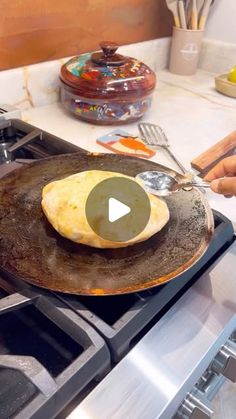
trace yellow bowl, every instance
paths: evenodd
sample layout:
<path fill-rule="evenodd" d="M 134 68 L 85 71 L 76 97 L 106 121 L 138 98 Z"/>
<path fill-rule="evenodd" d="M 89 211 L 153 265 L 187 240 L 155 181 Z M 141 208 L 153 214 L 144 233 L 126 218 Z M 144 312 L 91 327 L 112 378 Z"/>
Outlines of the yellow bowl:
<path fill-rule="evenodd" d="M 235 98 L 236 98 L 236 83 L 231 82 L 227 80 L 227 74 L 223 74 L 215 77 L 215 86 L 216 90 L 225 95 L 228 96 Z"/>

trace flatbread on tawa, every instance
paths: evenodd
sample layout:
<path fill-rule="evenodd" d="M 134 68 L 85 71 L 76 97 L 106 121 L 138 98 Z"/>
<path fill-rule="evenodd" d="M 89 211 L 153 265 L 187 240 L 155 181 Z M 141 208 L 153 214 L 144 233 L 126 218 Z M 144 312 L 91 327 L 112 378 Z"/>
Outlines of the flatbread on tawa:
<path fill-rule="evenodd" d="M 99 248 L 116 248 L 125 247 L 146 240 L 151 237 L 163 228 L 169 219 L 169 211 L 165 202 L 157 197 L 148 193 L 147 194 L 150 200 L 151 211 L 149 221 L 144 230 L 138 235 L 132 239 L 122 242 L 118 242 L 106 240 L 96 234 L 89 225 L 87 221 L 85 210 L 86 203 L 88 196 L 94 187 L 103 180 L 115 177 L 122 177 L 137 181 L 133 178 L 119 173 L 113 172 L 94 170 L 77 173 L 61 180 L 55 181 L 50 183 L 43 188 L 42 197 L 42 208 L 48 220 L 59 234 L 77 243 L 83 244 Z"/>

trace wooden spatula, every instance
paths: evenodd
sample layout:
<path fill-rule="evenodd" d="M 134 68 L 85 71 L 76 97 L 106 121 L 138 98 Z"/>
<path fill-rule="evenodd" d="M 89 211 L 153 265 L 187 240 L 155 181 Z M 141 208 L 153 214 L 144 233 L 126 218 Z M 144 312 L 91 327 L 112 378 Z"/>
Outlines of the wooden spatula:
<path fill-rule="evenodd" d="M 187 20 L 188 26 L 192 28 L 193 29 L 198 29 L 198 22 L 201 10 L 204 4 L 204 0 L 192 0 L 186 2 L 187 6 Z"/>
<path fill-rule="evenodd" d="M 196 0 L 192 0 L 192 4 L 191 21 L 191 27 L 193 30 L 197 30 L 198 28 L 198 14 L 197 9 Z"/>
<path fill-rule="evenodd" d="M 178 1 L 176 0 L 166 0 L 166 2 L 167 6 L 172 13 L 174 18 L 175 26 L 178 28 L 180 28 L 180 21 L 178 11 Z"/>
<path fill-rule="evenodd" d="M 204 3 L 201 15 L 199 22 L 199 28 L 200 30 L 204 30 L 207 18 L 208 18 L 209 10 L 212 3 L 212 0 L 205 0 Z"/>
<path fill-rule="evenodd" d="M 197 17 L 197 29 L 198 27 L 198 23 L 200 19 L 201 11 L 204 4 L 204 0 L 196 0 Z"/>
<path fill-rule="evenodd" d="M 205 152 L 204 152 L 193 160 L 192 159 L 191 166 L 201 174 L 205 175 L 209 170 L 223 158 L 234 154 L 236 150 L 236 130 L 217 143 Z"/>
<path fill-rule="evenodd" d="M 196 6 L 198 14 L 199 15 L 204 3 L 204 0 L 196 0 Z"/>
<path fill-rule="evenodd" d="M 182 30 L 183 29 L 187 29 L 186 18 L 185 13 L 184 4 L 183 0 L 178 0 L 178 6 L 180 21 Z"/>

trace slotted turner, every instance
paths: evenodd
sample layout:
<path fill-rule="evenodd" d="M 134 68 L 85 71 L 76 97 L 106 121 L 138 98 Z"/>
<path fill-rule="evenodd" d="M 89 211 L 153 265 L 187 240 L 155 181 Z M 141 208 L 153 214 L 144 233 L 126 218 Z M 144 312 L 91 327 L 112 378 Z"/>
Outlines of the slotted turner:
<path fill-rule="evenodd" d="M 169 154 L 174 161 L 178 166 L 184 175 L 191 178 L 192 175 L 202 177 L 214 166 L 222 159 L 229 156 L 236 154 L 236 131 L 234 131 L 205 151 L 193 160 L 191 162 L 192 169 L 188 171 L 183 166 L 170 150 L 168 141 L 166 136 L 164 132 L 160 126 L 150 123 L 139 123 L 138 126 L 143 142 L 150 147 L 161 147 L 165 149 Z"/>
<path fill-rule="evenodd" d="M 146 144 L 151 147 L 160 147 L 166 150 L 171 158 L 178 166 L 183 174 L 187 174 L 187 171 L 181 163 L 174 155 L 171 151 L 169 143 L 167 138 L 164 132 L 161 127 L 155 124 L 149 123 L 139 123 L 138 126 L 142 139 L 145 143 Z"/>

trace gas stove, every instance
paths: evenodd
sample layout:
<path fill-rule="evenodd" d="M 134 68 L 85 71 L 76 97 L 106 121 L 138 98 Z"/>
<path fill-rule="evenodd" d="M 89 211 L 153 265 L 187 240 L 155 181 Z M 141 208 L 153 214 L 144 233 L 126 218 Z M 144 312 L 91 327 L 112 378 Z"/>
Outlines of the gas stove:
<path fill-rule="evenodd" d="M 53 135 L 39 129 L 18 119 L 0 119 L 0 177 L 9 172 L 25 164 L 29 164 L 34 160 L 60 154 L 79 152 L 86 152 L 82 149 Z"/>
<path fill-rule="evenodd" d="M 39 289 L 0 272 L 0 419 L 12 417 L 20 419 L 48 417 L 52 418 L 58 415 L 63 418 L 97 386 L 100 381 L 140 341 L 198 280 L 209 267 L 218 259 L 234 240 L 234 234 L 231 222 L 220 213 L 214 211 L 215 232 L 207 252 L 192 268 L 182 274 L 175 280 L 151 290 L 122 296 L 106 297 L 87 297 L 62 294 Z M 4 152 L 1 152 L 0 177 L 22 165 L 27 164 L 34 160 L 53 155 L 85 151 L 65 141 L 17 119 L 2 119 L 0 123 L 0 146 L 4 143 Z"/>

